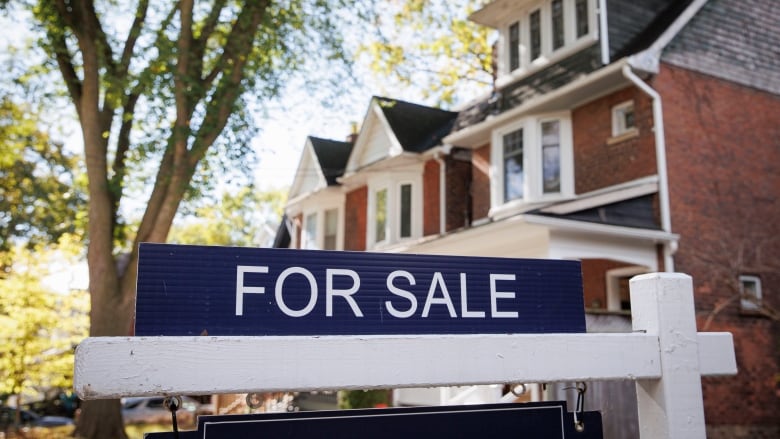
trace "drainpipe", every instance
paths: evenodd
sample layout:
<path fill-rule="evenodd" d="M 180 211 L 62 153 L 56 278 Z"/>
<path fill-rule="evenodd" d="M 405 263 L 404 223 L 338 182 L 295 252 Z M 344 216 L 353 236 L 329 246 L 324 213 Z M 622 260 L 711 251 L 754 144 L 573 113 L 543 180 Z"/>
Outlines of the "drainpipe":
<path fill-rule="evenodd" d="M 434 153 L 433 158 L 438 163 L 440 172 L 439 175 L 440 200 L 439 201 L 440 230 L 439 234 L 443 236 L 446 232 L 446 165 L 442 157 L 448 155 L 451 151 L 453 145 L 445 144 L 439 150 Z"/>
<path fill-rule="evenodd" d="M 661 98 L 658 93 L 632 71 L 630 64 L 626 64 L 622 70 L 624 76 L 652 99 L 657 168 L 659 184 L 659 200 L 662 230 L 667 233 L 671 234 L 671 219 L 668 182 L 664 128 Z M 677 249 L 677 240 L 663 242 L 663 253 L 664 267 L 666 272 L 674 272 L 674 267 L 673 256 Z"/>

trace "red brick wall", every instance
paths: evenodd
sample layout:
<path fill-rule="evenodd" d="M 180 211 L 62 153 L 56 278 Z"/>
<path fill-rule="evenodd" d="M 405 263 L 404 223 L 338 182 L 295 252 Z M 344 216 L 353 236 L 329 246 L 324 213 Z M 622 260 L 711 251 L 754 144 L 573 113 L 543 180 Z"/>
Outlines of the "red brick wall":
<path fill-rule="evenodd" d="M 354 251 L 364 251 L 366 248 L 366 222 L 368 194 L 367 187 L 363 186 L 346 194 L 345 207 L 345 224 L 344 249 Z"/>
<path fill-rule="evenodd" d="M 466 149 L 454 148 L 449 156 L 447 156 L 446 167 L 446 230 L 449 232 L 469 225 L 471 221 L 471 201 L 470 194 L 472 170 L 471 157 L 471 151 Z"/>
<path fill-rule="evenodd" d="M 489 174 L 490 164 L 490 143 L 474 150 L 472 157 L 472 180 L 471 187 L 472 209 L 472 215 L 474 220 L 482 219 L 487 217 L 490 209 L 490 178 Z"/>
<path fill-rule="evenodd" d="M 679 249 L 674 257 L 676 271 L 690 274 L 693 278 L 699 330 L 733 332 L 739 372 L 736 378 L 704 378 L 705 415 L 709 425 L 751 424 L 777 428 L 780 405 L 776 382 L 780 369 L 779 324 L 771 318 L 741 314 L 736 288 L 738 275 L 747 274 L 760 276 L 764 302 L 776 311 L 780 306 L 780 168 L 780 97 L 664 64 L 651 84 L 662 95 L 663 103 L 673 232 L 680 234 Z M 754 432 L 751 437 L 766 437 Z"/>
<path fill-rule="evenodd" d="M 575 109 L 572 113 L 575 177 L 575 189 L 578 194 L 587 192 L 643 177 L 656 174 L 656 167 L 653 126 L 652 101 L 637 89 L 631 86 Z M 635 120 L 639 136 L 609 145 L 606 141 L 612 137 L 612 107 L 630 100 L 634 101 Z"/>
<path fill-rule="evenodd" d="M 440 165 L 436 160 L 432 159 L 425 163 L 423 174 L 423 236 L 439 234 L 440 230 Z"/>
<path fill-rule="evenodd" d="M 582 269 L 584 297 L 584 304 L 586 308 L 607 310 L 607 283 L 606 274 L 608 270 L 629 266 L 632 264 L 606 259 L 581 259 Z"/>

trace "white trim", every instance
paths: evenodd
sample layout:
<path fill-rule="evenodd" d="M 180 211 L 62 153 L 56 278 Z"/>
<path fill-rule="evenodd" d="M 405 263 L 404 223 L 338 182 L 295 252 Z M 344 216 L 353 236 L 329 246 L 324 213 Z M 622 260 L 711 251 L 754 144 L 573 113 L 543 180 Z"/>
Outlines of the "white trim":
<path fill-rule="evenodd" d="M 608 17 L 606 4 L 606 0 L 598 0 L 598 12 L 597 10 L 599 25 L 599 39 L 601 47 L 601 60 L 603 65 L 610 65 L 610 58 L 608 23 Z"/>
<path fill-rule="evenodd" d="M 81 399 L 102 399 L 132 396 L 358 389 L 397 387 L 420 387 L 517 382 L 544 382 L 622 379 L 657 379 L 661 377 L 657 335 L 641 333 L 571 334 L 421 335 L 395 336 L 237 336 L 169 337 L 91 337 L 81 342 L 76 351 L 74 388 Z M 724 375 L 736 373 L 736 365 L 722 354 L 730 345 L 733 358 L 733 342 L 730 333 L 699 333 L 699 359 L 718 357 L 721 361 L 701 364 L 701 375 Z"/>
<path fill-rule="evenodd" d="M 530 214 L 522 215 L 524 221 L 528 223 L 548 226 L 553 229 L 557 228 L 566 230 L 581 231 L 612 236 L 616 236 L 634 238 L 656 242 L 671 242 L 679 239 L 679 235 L 669 233 L 660 231 L 619 226 L 556 218 Z"/>
<path fill-rule="evenodd" d="M 761 281 L 760 277 L 751 275 L 739 275 L 740 303 L 741 310 L 753 312 L 761 309 L 761 302 L 763 298 Z M 745 296 L 744 287 L 746 282 L 751 282 L 755 284 L 755 300 L 745 299 L 746 295 Z"/>
<path fill-rule="evenodd" d="M 631 112 L 635 114 L 635 105 L 633 100 L 628 100 L 613 106 L 611 110 L 612 120 L 612 137 L 617 137 L 625 134 L 632 129 L 636 129 L 636 121 L 633 126 L 630 127 L 626 125 L 625 120 L 626 110 L 631 108 Z"/>

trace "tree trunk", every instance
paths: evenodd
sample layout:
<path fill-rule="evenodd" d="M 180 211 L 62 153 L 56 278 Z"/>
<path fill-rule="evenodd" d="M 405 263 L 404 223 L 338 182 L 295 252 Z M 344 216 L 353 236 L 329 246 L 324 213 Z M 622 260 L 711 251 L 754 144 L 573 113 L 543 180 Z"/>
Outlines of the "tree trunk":
<path fill-rule="evenodd" d="M 127 439 L 122 420 L 119 400 L 90 400 L 88 401 L 83 401 L 81 407 L 81 413 L 78 418 L 77 427 L 74 432 L 74 436 L 80 438 L 108 438 Z"/>

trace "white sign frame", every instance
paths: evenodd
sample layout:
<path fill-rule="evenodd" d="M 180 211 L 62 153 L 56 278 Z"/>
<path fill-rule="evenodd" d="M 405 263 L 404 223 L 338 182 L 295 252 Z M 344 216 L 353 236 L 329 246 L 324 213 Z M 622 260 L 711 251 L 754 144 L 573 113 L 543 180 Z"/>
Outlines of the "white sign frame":
<path fill-rule="evenodd" d="M 700 376 L 736 375 L 737 368 L 732 335 L 728 333 L 697 333 L 691 277 L 680 273 L 653 273 L 632 278 L 631 283 L 633 333 L 442 335 L 394 336 L 136 337 L 103 337 L 86 339 L 77 349 L 74 385 L 77 394 L 84 399 L 101 399 L 128 396 L 385 388 L 507 383 L 606 380 L 636 380 L 641 438 L 706 438 Z"/>

